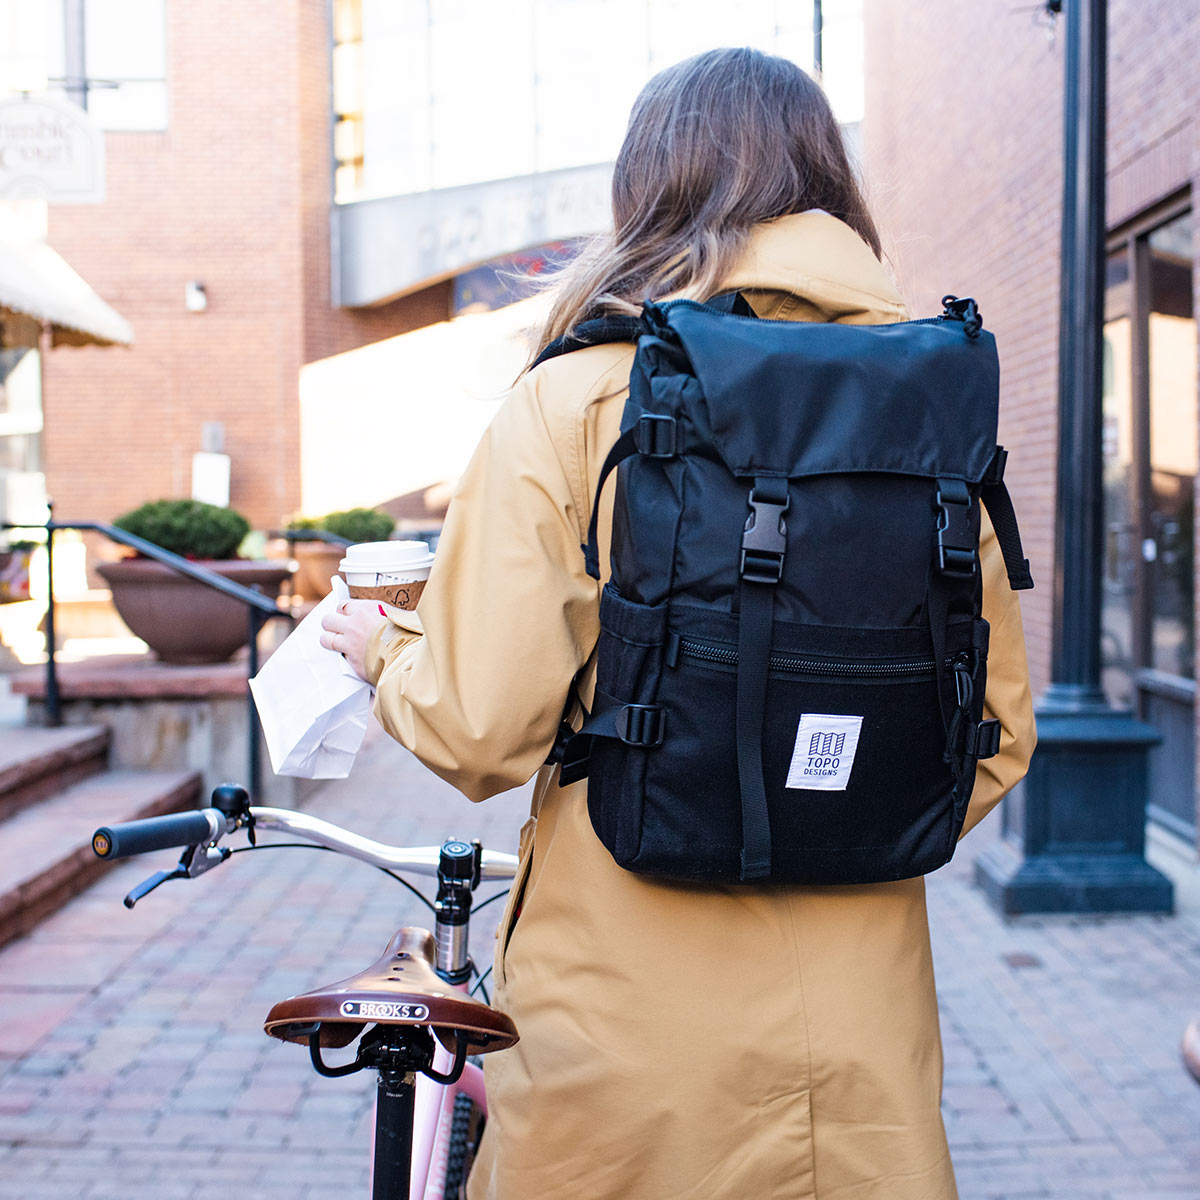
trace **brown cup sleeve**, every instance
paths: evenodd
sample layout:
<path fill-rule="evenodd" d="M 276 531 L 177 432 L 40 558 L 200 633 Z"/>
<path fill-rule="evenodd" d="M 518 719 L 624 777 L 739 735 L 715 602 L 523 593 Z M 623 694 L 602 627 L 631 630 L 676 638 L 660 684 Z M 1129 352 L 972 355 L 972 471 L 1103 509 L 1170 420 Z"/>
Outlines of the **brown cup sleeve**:
<path fill-rule="evenodd" d="M 427 580 L 369 586 L 348 585 L 350 598 L 374 600 L 405 610 L 415 609 L 425 587 Z"/>

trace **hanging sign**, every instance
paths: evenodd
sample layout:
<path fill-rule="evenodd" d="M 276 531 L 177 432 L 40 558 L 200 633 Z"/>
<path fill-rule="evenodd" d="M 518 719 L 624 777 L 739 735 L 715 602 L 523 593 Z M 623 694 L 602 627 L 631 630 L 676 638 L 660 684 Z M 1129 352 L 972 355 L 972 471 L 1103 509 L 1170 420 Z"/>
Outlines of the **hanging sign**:
<path fill-rule="evenodd" d="M 105 179 L 104 136 L 82 108 L 58 96 L 26 94 L 0 100 L 0 197 L 43 199 L 51 203 L 103 203 Z"/>

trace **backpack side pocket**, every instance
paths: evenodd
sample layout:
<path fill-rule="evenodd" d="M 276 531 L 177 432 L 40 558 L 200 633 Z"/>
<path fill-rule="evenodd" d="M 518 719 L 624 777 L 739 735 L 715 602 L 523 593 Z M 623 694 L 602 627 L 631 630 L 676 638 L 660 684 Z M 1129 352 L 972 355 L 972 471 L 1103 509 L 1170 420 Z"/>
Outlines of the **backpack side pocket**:
<path fill-rule="evenodd" d="M 620 866 L 630 867 L 641 844 L 643 800 L 648 757 L 657 752 L 663 736 L 661 713 L 656 704 L 661 676 L 667 624 L 667 605 L 643 605 L 625 599 L 610 582 L 601 597 L 596 693 L 591 717 L 585 727 L 592 735 L 587 807 L 595 832 Z"/>

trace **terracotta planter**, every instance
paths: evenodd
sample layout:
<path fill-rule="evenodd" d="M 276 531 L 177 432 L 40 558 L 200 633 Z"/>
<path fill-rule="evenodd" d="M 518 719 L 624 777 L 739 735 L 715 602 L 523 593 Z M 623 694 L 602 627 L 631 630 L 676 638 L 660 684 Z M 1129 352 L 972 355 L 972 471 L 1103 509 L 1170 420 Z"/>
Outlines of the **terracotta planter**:
<path fill-rule="evenodd" d="M 128 559 L 96 566 L 97 573 L 108 583 L 116 610 L 134 634 L 144 640 L 162 661 L 175 664 L 215 663 L 227 660 L 249 640 L 247 606 L 150 559 Z M 234 582 L 253 588 L 274 600 L 291 569 L 287 563 L 245 560 L 207 561 L 199 564 Z"/>
<path fill-rule="evenodd" d="M 345 547 L 319 542 L 296 542 L 293 553 L 297 563 L 297 570 L 294 581 L 296 593 L 306 600 L 320 600 L 331 591 L 330 578 L 338 573 L 338 566 L 345 553 Z"/>

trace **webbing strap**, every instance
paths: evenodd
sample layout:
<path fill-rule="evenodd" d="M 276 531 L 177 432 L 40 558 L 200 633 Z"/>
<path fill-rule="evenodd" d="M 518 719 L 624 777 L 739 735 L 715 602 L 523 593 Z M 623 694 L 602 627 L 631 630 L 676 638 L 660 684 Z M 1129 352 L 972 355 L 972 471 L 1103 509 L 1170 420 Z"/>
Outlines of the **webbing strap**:
<path fill-rule="evenodd" d="M 620 435 L 609 452 L 602 466 L 593 500 L 586 541 L 581 548 L 585 558 L 585 568 L 588 575 L 598 581 L 600 577 L 598 538 L 598 522 L 601 494 L 608 477 L 622 461 L 637 453 L 636 426 Z"/>
<path fill-rule="evenodd" d="M 936 566 L 930 572 L 927 588 L 926 607 L 929 621 L 934 660 L 939 705 L 949 747 L 953 715 L 948 707 L 945 695 L 946 663 L 946 636 L 949 612 L 949 589 L 945 578 Z"/>
<path fill-rule="evenodd" d="M 742 824 L 741 879 L 746 881 L 768 877 L 771 866 L 771 838 L 762 759 L 762 741 L 774 603 L 773 585 L 743 580 L 740 585 L 740 598 L 736 716 L 736 736 Z"/>
<path fill-rule="evenodd" d="M 1002 552 L 1011 589 L 1015 591 L 1032 589 L 1034 585 L 1028 561 L 1024 556 L 1015 513 L 1011 498 L 1004 481 L 985 482 L 980 491 L 980 499 L 986 508 Z"/>
<path fill-rule="evenodd" d="M 598 540 L 598 523 L 601 493 L 608 476 L 623 461 L 637 452 L 649 458 L 668 459 L 674 457 L 678 449 L 678 422 L 669 415 L 642 413 L 630 428 L 620 435 L 607 456 L 601 470 L 593 500 L 586 541 L 582 546 L 587 573 L 594 579 L 600 579 Z"/>
<path fill-rule="evenodd" d="M 771 833 L 764 778 L 762 741 L 774 614 L 775 588 L 781 575 L 786 541 L 783 514 L 788 504 L 788 480 L 758 477 L 750 494 L 751 516 L 744 533 L 739 590 L 738 657 L 736 693 L 736 739 L 742 823 L 741 880 L 767 879 L 771 871 Z M 777 557 L 776 571 L 765 569 L 767 556 Z"/>

